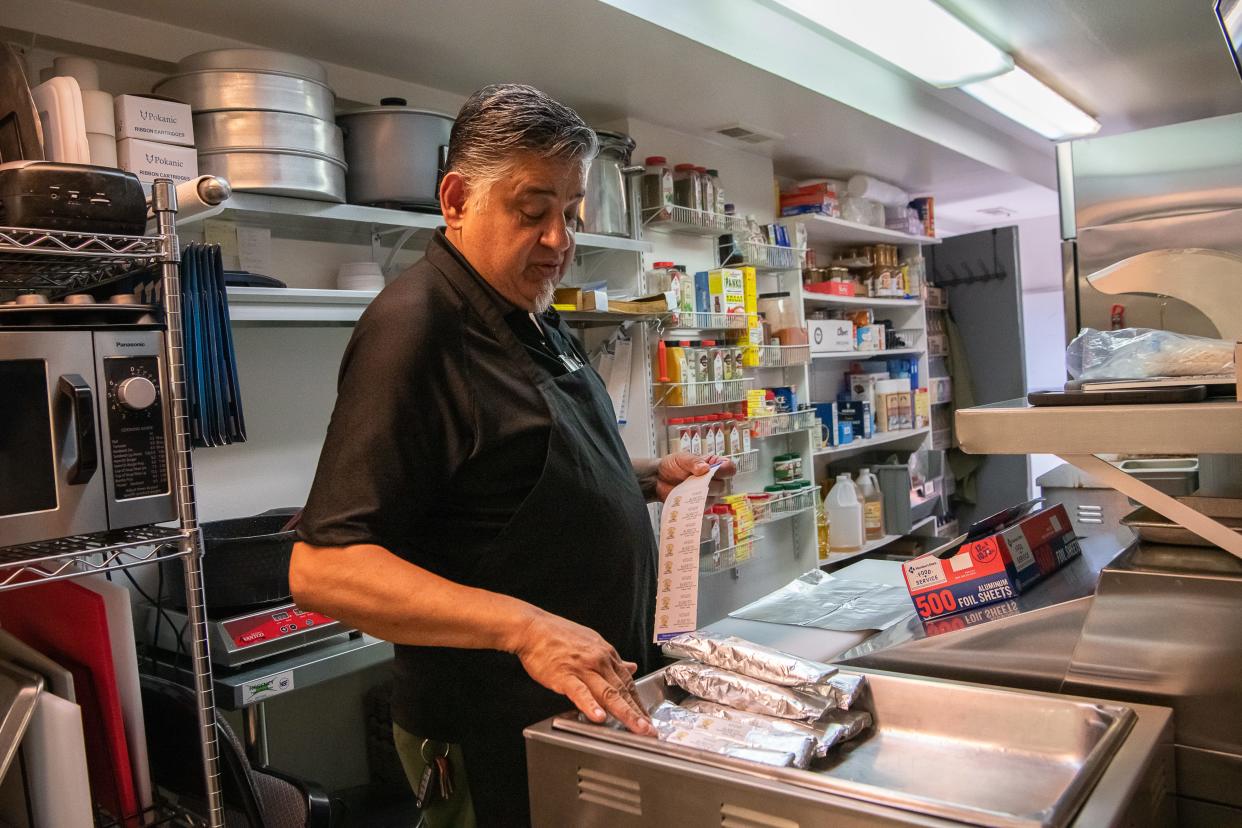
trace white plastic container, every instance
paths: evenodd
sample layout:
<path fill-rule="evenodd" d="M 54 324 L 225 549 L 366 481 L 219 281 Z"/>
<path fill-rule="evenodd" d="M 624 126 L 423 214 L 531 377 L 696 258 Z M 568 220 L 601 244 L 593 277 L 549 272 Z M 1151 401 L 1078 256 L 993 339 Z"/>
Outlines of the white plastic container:
<path fill-rule="evenodd" d="M 830 540 L 832 552 L 845 552 L 856 551 L 863 546 L 863 529 L 862 508 L 856 488 L 848 474 L 839 474 L 833 487 L 825 499 L 825 508 L 831 528 Z"/>

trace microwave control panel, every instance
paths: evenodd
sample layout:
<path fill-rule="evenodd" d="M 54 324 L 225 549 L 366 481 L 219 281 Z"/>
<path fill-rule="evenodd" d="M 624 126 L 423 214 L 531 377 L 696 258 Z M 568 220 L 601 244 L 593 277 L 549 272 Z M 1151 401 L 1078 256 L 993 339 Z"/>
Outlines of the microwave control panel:
<path fill-rule="evenodd" d="M 106 401 L 103 407 L 108 421 L 109 447 L 115 499 L 122 500 L 159 495 L 169 491 L 167 453 L 164 423 L 164 400 L 160 391 L 159 359 L 154 356 L 118 356 L 103 360 Z"/>

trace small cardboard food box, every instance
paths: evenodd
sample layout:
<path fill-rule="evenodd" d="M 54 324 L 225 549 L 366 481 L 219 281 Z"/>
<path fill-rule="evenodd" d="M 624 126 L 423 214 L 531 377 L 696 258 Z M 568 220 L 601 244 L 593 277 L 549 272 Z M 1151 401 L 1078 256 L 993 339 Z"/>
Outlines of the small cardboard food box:
<path fill-rule="evenodd" d="M 838 319 L 822 320 L 811 319 L 807 321 L 811 353 L 820 353 L 849 352 L 854 350 L 854 324 L 849 320 Z"/>
<path fill-rule="evenodd" d="M 1018 519 L 988 536 L 964 544 L 957 553 L 947 558 L 941 558 L 929 553 L 903 563 L 903 575 L 920 619 L 924 621 L 1011 599 L 1082 552 L 1064 506 L 1059 504 Z"/>

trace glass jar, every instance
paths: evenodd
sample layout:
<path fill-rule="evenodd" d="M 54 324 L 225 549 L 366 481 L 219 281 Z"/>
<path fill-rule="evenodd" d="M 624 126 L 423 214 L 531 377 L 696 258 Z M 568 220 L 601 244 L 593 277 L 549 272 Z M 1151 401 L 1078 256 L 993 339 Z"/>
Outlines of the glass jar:
<path fill-rule="evenodd" d="M 705 173 L 710 177 L 712 184 L 713 200 L 708 203 L 708 209 L 718 214 L 724 213 L 725 199 L 719 176 L 718 170 L 710 168 Z"/>
<path fill-rule="evenodd" d="M 714 183 L 707 172 L 707 168 L 700 166 L 696 166 L 695 171 L 698 176 L 699 196 L 700 209 L 706 212 L 712 212 L 715 202 Z"/>
<path fill-rule="evenodd" d="M 673 179 L 674 204 L 697 211 L 701 211 L 701 189 L 697 169 L 694 164 L 682 163 L 674 166 Z"/>
<path fill-rule="evenodd" d="M 672 217 L 669 208 L 674 202 L 673 175 L 665 157 L 661 156 L 646 157 L 641 190 L 641 199 L 644 220 L 667 220 Z"/>

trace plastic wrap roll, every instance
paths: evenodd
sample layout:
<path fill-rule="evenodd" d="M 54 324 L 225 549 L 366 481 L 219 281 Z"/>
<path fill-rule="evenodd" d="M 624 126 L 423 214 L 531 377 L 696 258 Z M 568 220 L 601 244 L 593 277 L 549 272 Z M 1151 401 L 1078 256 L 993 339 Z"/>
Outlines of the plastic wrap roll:
<path fill-rule="evenodd" d="M 850 178 L 848 182 L 848 192 L 851 197 L 864 198 L 875 201 L 887 206 L 906 206 L 911 199 L 908 193 L 895 186 L 866 175 L 859 174 Z"/>
<path fill-rule="evenodd" d="M 82 95 L 83 113 L 85 128 L 88 135 L 93 133 L 111 136 L 115 142 L 116 129 L 115 120 L 114 100 L 112 95 L 103 91 L 82 89 Z"/>
<path fill-rule="evenodd" d="M 54 57 L 52 71 L 53 76 L 72 77 L 78 82 L 81 91 L 99 90 L 99 77 L 98 66 L 95 61 L 85 58 L 73 56 Z"/>

